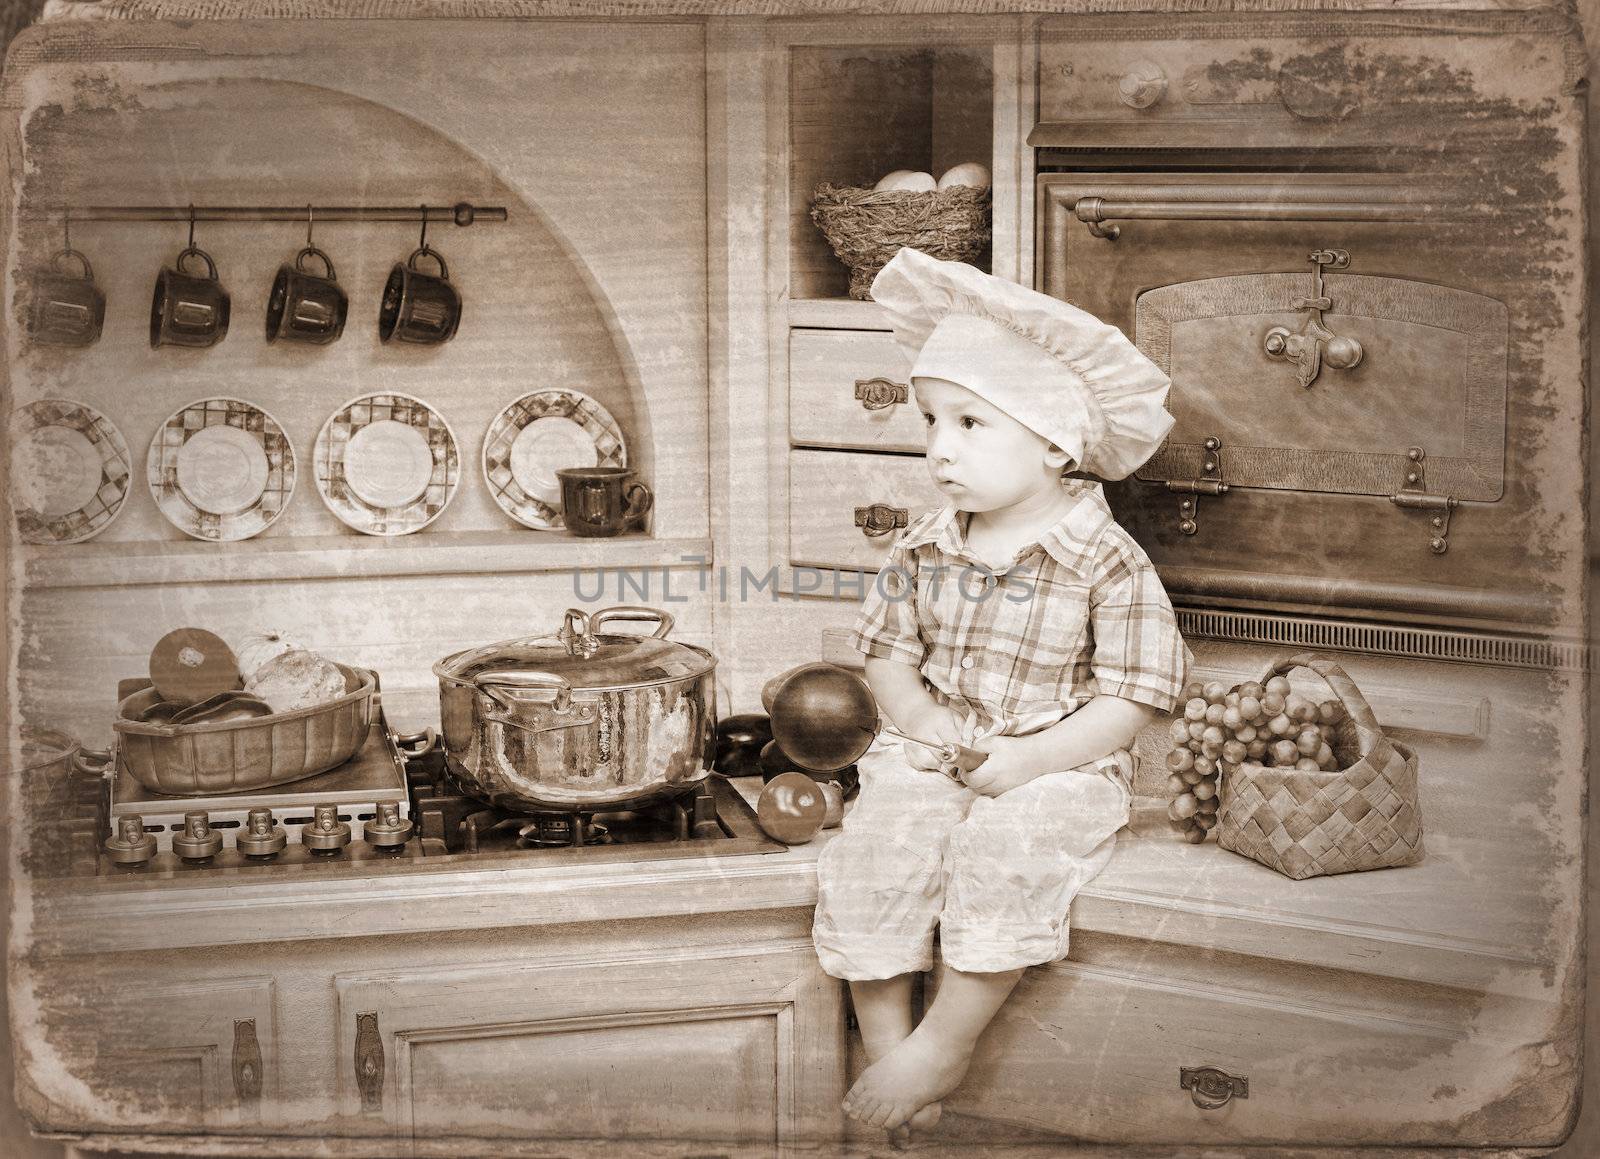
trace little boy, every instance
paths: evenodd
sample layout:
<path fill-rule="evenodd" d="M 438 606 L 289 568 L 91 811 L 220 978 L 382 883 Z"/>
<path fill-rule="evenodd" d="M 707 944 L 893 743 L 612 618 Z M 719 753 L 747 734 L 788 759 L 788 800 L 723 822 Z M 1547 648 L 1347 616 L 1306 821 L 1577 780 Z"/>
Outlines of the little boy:
<path fill-rule="evenodd" d="M 853 632 L 877 701 L 898 730 L 922 740 L 962 742 L 989 755 L 969 774 L 941 765 L 934 749 L 881 736 L 859 763 L 861 795 L 820 860 L 814 942 L 824 970 L 848 981 L 869 1064 L 844 1101 L 846 1114 L 887 1130 L 897 1144 L 938 1119 L 940 1100 L 960 1084 L 977 1041 L 1028 965 L 1058 960 L 1067 954 L 1069 901 L 1106 865 L 1130 804 L 1131 759 L 1125 749 L 1153 715 L 1176 706 L 1189 659 L 1167 596 L 1146 555 L 1113 519 L 1097 483 L 1064 477 L 1068 469 L 1115 480 L 1126 476 L 1153 455 L 1173 423 L 1164 406 L 1169 380 L 1116 329 L 1069 305 L 961 264 L 902 248 L 871 286 L 914 364 L 910 381 L 927 425 L 926 467 L 948 504 L 913 521 L 899 537 Z M 914 1030 L 911 1015 L 912 976 L 931 967 L 934 929 L 938 928 L 944 968 L 935 1000 Z"/>

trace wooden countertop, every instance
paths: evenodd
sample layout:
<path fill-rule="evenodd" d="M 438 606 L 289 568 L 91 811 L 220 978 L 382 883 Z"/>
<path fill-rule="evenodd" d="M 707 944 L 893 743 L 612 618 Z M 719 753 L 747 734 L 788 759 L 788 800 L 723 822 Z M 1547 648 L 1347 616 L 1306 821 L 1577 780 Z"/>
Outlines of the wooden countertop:
<path fill-rule="evenodd" d="M 1518 993 L 1540 989 L 1539 975 L 1560 964 L 1567 949 L 1546 942 L 1559 899 L 1542 895 L 1529 860 L 1485 841 L 1428 834 L 1428 857 L 1418 866 L 1294 882 L 1214 844 L 1187 845 L 1167 825 L 1162 801 L 1141 800 L 1107 870 L 1079 895 L 1071 911 L 1074 928 L 1453 986 Z M 155 888 L 137 878 L 40 881 L 29 917 L 36 951 L 72 954 L 606 921 L 807 907 L 816 902 L 815 861 L 833 831 L 808 844 L 762 854 L 557 866 L 524 857 L 491 864 L 474 860 L 412 863 L 405 873 L 185 880 Z M 760 782 L 750 777 L 734 783 L 749 801 L 759 793 Z"/>

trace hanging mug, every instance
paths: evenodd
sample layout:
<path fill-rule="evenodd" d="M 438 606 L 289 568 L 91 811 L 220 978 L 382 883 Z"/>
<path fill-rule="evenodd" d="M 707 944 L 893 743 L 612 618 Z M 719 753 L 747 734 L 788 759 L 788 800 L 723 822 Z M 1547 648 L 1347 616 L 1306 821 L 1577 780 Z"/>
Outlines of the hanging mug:
<path fill-rule="evenodd" d="M 230 312 L 230 298 L 218 279 L 215 264 L 205 252 L 191 245 L 180 252 L 173 267 L 164 267 L 158 276 L 152 302 L 150 328 L 151 346 L 174 345 L 193 347 L 209 347 L 222 339 L 227 331 Z M 185 262 L 191 255 L 203 259 L 208 269 L 203 278 L 187 272 Z"/>
<path fill-rule="evenodd" d="M 424 344 L 441 344 L 453 337 L 459 324 L 462 307 L 462 297 L 449 280 L 448 270 L 441 255 L 424 244 L 412 252 L 406 262 L 394 264 L 381 299 L 379 326 L 380 338 L 383 343 L 397 341 Z M 415 263 L 424 255 L 433 257 L 438 266 L 438 275 L 419 270 Z"/>
<path fill-rule="evenodd" d="M 41 344 L 80 347 L 92 345 L 100 336 L 104 320 L 105 296 L 95 283 L 92 269 L 86 256 L 70 247 L 57 253 L 51 261 L 51 270 L 34 275 L 30 333 L 33 341 Z M 76 258 L 82 267 L 82 275 L 75 276 L 60 269 L 64 258 Z"/>
<path fill-rule="evenodd" d="M 563 518 L 567 530 L 576 536 L 591 537 L 611 536 L 620 533 L 627 524 L 643 517 L 653 505 L 653 495 L 646 485 L 635 480 L 633 469 L 624 467 L 559 468 L 556 473 L 561 485 Z"/>
<path fill-rule="evenodd" d="M 282 264 L 277 271 L 269 297 L 266 319 L 266 338 L 269 343 L 281 339 L 316 344 L 328 344 L 339 338 L 344 327 L 348 305 L 347 295 L 337 283 L 335 270 L 328 256 L 318 248 L 308 245 L 298 253 L 293 264 Z M 320 258 L 326 272 L 320 275 L 307 271 L 305 265 L 307 257 Z"/>

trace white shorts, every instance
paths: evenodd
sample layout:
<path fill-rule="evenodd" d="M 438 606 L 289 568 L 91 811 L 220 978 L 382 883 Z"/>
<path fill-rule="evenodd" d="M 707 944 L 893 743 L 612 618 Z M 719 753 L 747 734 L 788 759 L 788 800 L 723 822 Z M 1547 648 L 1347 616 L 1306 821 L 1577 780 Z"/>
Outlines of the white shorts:
<path fill-rule="evenodd" d="M 855 980 L 882 979 L 932 968 L 935 928 L 944 962 L 963 972 L 998 972 L 1064 958 L 1068 947 L 1070 900 L 1109 862 L 1117 830 L 1127 823 L 1131 799 L 1125 783 L 1092 766 L 1046 774 L 994 798 L 981 795 L 941 774 L 917 769 L 906 763 L 901 743 L 877 744 L 858 763 L 861 791 L 838 833 L 819 856 L 819 895 L 812 935 L 822 968 L 832 977 Z M 1132 759 L 1121 750 L 1115 755 L 1125 779 L 1131 779 Z"/>

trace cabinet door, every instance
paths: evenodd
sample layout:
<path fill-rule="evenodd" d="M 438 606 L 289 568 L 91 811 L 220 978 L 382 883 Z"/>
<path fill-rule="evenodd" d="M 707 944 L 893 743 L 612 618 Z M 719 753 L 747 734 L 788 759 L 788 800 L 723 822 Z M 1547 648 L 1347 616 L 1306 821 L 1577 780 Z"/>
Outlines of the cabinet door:
<path fill-rule="evenodd" d="M 214 983 L 155 988 L 105 988 L 92 1006 L 70 1022 L 66 1042 L 78 1037 L 69 1050 L 84 1060 L 80 1075 L 96 1096 L 95 1124 L 125 1128 L 140 1126 L 170 1131 L 232 1129 L 250 1130 L 281 1118 L 273 1112 L 278 1098 L 277 1034 L 273 983 L 270 978 L 247 978 Z"/>
<path fill-rule="evenodd" d="M 337 976 L 339 1098 L 346 1115 L 382 1123 L 398 1137 L 620 1138 L 737 1140 L 771 1144 L 837 1137 L 843 1085 L 844 1029 L 840 986 L 820 972 L 810 943 L 788 943 L 735 949 L 705 949 L 595 960 L 532 964 L 518 960 L 473 967 Z"/>

